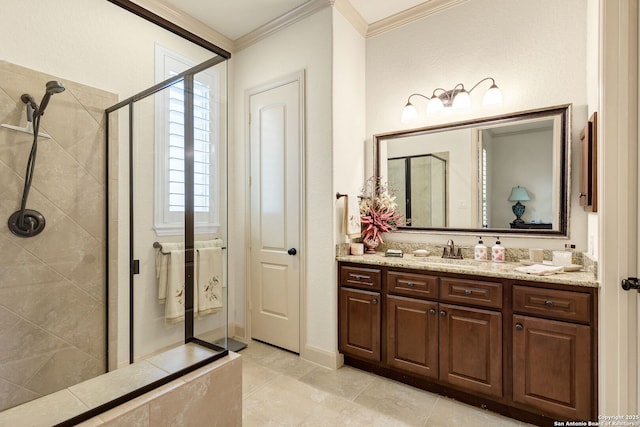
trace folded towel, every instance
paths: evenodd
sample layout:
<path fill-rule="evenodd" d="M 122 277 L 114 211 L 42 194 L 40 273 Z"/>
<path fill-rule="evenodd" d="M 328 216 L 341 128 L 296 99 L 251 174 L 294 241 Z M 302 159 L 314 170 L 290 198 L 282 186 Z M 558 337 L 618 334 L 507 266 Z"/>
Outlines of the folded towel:
<path fill-rule="evenodd" d="M 178 322 L 184 320 L 185 306 L 185 291 L 184 278 L 185 250 L 172 250 L 169 256 L 168 277 L 166 290 L 165 313 L 165 320 L 172 323 Z"/>
<path fill-rule="evenodd" d="M 222 247 L 206 247 L 197 250 L 196 269 L 196 313 L 201 316 L 213 313 L 221 310 L 222 306 L 223 269 L 222 252 Z"/>
<path fill-rule="evenodd" d="M 345 197 L 344 208 L 343 231 L 349 238 L 355 238 L 361 236 L 361 220 L 358 197 L 353 194 L 347 194 Z"/>
<path fill-rule="evenodd" d="M 170 260 L 170 252 L 177 250 L 184 250 L 184 242 L 168 242 L 162 244 L 162 247 L 156 249 L 155 258 L 156 275 L 158 286 L 158 297 L 160 304 L 165 303 L 168 275 L 168 267 Z M 196 241 L 194 245 L 196 249 L 210 247 L 221 247 L 225 244 L 222 239 L 216 238 L 216 239 L 204 241 Z"/>
<path fill-rule="evenodd" d="M 170 259 L 169 254 L 170 252 L 175 250 L 184 249 L 184 243 L 164 243 L 161 250 L 160 248 L 156 249 L 155 259 L 156 265 L 156 276 L 158 283 L 158 298 L 160 303 L 164 303 L 166 298 L 166 292 L 168 276 L 168 268 Z"/>
<path fill-rule="evenodd" d="M 539 275 L 543 276 L 544 275 L 549 275 L 563 272 L 564 271 L 562 266 L 550 266 L 538 264 L 533 265 L 524 267 L 518 267 L 513 270 L 528 274 Z"/>

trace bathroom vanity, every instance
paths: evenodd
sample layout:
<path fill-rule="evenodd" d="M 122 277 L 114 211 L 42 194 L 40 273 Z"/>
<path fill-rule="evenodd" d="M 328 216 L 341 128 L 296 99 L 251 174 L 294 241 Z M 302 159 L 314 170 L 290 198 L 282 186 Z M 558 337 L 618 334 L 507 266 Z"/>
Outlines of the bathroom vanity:
<path fill-rule="evenodd" d="M 597 284 L 592 273 L 580 272 L 533 276 L 514 271 L 522 264 L 463 261 L 413 257 L 393 258 L 376 255 L 338 257 L 339 315 L 339 351 L 344 354 L 346 364 L 363 369 L 518 419 L 540 425 L 552 425 L 555 420 L 597 420 Z"/>

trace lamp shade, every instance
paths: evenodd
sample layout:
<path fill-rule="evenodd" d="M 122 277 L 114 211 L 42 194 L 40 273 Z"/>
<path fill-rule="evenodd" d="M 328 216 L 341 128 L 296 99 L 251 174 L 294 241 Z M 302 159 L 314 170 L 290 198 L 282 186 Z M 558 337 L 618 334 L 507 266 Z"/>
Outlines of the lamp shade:
<path fill-rule="evenodd" d="M 466 90 L 462 89 L 459 93 L 456 94 L 453 100 L 452 108 L 457 109 L 467 109 L 471 107 L 471 99 L 469 94 Z"/>
<path fill-rule="evenodd" d="M 407 123 L 414 120 L 418 117 L 418 113 L 416 107 L 412 104 L 409 101 L 404 108 L 402 114 L 401 119 L 402 123 Z"/>
<path fill-rule="evenodd" d="M 516 187 L 512 187 L 511 193 L 508 199 L 510 201 L 528 201 L 531 199 L 530 198 L 527 191 L 525 187 L 515 186 Z"/>
<path fill-rule="evenodd" d="M 444 109 L 444 105 L 442 101 L 439 97 L 434 95 L 428 102 L 427 107 L 427 114 L 432 114 L 440 112 Z"/>
<path fill-rule="evenodd" d="M 483 105 L 487 106 L 492 105 L 498 105 L 502 104 L 503 100 L 502 93 L 495 83 L 494 83 L 485 94 L 483 98 Z"/>

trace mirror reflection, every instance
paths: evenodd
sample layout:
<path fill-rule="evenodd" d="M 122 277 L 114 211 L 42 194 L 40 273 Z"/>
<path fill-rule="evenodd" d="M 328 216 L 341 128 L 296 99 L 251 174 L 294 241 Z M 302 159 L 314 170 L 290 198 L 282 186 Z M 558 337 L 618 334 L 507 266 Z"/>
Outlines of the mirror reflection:
<path fill-rule="evenodd" d="M 550 234 L 566 235 L 567 228 L 568 172 L 568 119 L 570 105 L 452 124 L 376 136 L 376 175 L 395 192 L 397 204 L 407 223 L 401 229 L 418 230 L 498 231 L 503 233 Z"/>

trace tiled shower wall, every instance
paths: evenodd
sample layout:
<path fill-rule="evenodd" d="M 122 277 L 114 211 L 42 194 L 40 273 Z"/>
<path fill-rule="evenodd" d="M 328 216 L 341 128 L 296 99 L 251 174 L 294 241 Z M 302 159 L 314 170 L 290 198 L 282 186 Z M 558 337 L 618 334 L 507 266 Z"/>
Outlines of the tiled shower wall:
<path fill-rule="evenodd" d="M 6 222 L 11 213 L 19 209 L 27 160 L 33 136 L 0 127 L 0 411 L 67 387 L 105 372 L 105 309 L 105 239 L 105 148 L 104 109 L 118 101 L 116 95 L 8 63 L 0 60 L 0 122 L 23 127 L 26 123 L 25 105 L 20 100 L 21 94 L 29 93 L 39 102 L 44 93 L 45 83 L 50 80 L 60 80 L 66 88 L 65 92 L 53 96 L 41 121 L 41 131 L 51 135 L 51 139 L 39 138 L 35 173 L 27 207 L 42 212 L 46 219 L 46 227 L 40 235 L 29 238 L 16 237 L 7 229 Z"/>

